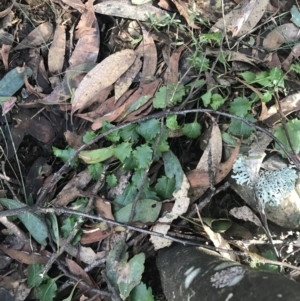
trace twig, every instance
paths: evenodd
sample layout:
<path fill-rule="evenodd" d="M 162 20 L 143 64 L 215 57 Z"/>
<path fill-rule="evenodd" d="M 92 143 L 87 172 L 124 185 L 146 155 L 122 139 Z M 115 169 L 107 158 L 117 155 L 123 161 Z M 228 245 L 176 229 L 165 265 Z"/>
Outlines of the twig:
<path fill-rule="evenodd" d="M 58 265 L 59 269 L 64 273 L 64 275 L 71 279 L 75 282 L 81 282 L 79 283 L 86 287 L 89 292 L 91 292 L 95 293 L 99 295 L 105 296 L 112 297 L 112 295 L 110 292 L 98 289 L 95 288 L 91 286 L 84 281 L 80 278 L 75 276 L 65 269 L 63 265 L 62 264 Z"/>

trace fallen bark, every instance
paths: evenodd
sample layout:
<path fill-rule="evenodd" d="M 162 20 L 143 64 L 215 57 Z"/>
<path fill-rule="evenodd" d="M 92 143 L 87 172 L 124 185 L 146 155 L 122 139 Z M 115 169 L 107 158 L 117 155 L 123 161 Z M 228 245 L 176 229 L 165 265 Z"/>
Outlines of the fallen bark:
<path fill-rule="evenodd" d="M 263 301 L 284 300 L 295 301 L 300 300 L 300 284 L 278 273 L 257 270 L 226 259 L 221 256 L 217 253 L 206 249 L 192 246 L 185 246 L 176 244 L 168 248 L 163 249 L 158 252 L 157 265 L 160 273 L 163 290 L 168 301 L 216 301 L 220 300 L 241 301 Z"/>

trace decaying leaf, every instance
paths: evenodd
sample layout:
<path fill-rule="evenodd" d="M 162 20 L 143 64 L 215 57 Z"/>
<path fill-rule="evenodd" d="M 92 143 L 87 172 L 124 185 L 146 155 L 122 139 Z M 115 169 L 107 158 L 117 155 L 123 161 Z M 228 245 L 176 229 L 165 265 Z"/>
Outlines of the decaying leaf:
<path fill-rule="evenodd" d="M 259 227 L 263 226 L 262 225 L 261 222 L 257 216 L 246 206 L 241 206 L 243 207 L 238 207 L 232 208 L 229 212 L 230 214 L 236 218 L 241 220 L 253 222 L 255 224 Z"/>
<path fill-rule="evenodd" d="M 143 65 L 141 77 L 141 83 L 146 83 L 150 82 L 154 80 L 154 75 L 156 71 L 157 61 L 157 52 L 155 44 L 150 32 L 146 31 L 144 27 L 142 27 L 143 39 L 136 51 L 139 56 L 143 57 Z"/>
<path fill-rule="evenodd" d="M 222 18 L 212 27 L 211 31 L 215 32 L 224 31 L 224 26 L 226 26 L 226 32 L 231 32 L 233 36 L 239 37 L 250 32 L 256 25 L 260 20 L 264 14 L 266 10 L 270 0 L 244 0 L 237 6 Z"/>
<path fill-rule="evenodd" d="M 49 50 L 48 61 L 49 71 L 54 74 L 61 72 L 63 67 L 65 54 L 66 38 L 65 30 L 65 26 L 63 25 L 57 25 L 57 26 L 55 30 L 53 41 L 51 45 Z"/>
<path fill-rule="evenodd" d="M 75 92 L 73 102 L 71 115 L 73 115 L 75 111 L 84 109 L 97 99 L 97 97 L 101 91 L 115 83 L 118 78 L 127 71 L 129 67 L 133 64 L 136 58 L 136 55 L 134 51 L 129 49 L 127 49 L 115 53 L 106 58 L 89 72 L 88 73 L 81 82 Z"/>
<path fill-rule="evenodd" d="M 97 287 L 97 286 L 89 276 L 77 263 L 72 260 L 68 258 L 66 258 L 66 263 L 70 272 L 81 279 L 83 279 L 85 283 L 89 284 L 92 287 Z M 78 286 L 86 295 L 94 300 L 101 301 L 101 300 L 100 296 L 97 296 L 97 293 L 87 290 L 86 291 L 86 287 L 79 282 L 78 285 Z M 96 297 L 96 298 L 92 298 L 94 297 Z"/>
<path fill-rule="evenodd" d="M 47 263 L 49 259 L 47 256 L 38 254 L 39 253 L 30 253 L 22 251 L 12 249 L 4 247 L 5 246 L 0 245 L 0 250 L 7 254 L 9 256 L 13 258 L 19 262 L 22 263 L 29 265 L 30 264 L 37 264 L 35 263 L 45 264 Z"/>
<path fill-rule="evenodd" d="M 293 112 L 300 110 L 300 93 L 296 93 L 288 96 L 280 101 L 280 104 L 281 110 L 284 116 L 286 116 L 292 113 Z M 262 121 L 269 126 L 272 126 L 279 122 L 282 118 L 278 112 L 278 108 L 277 105 L 273 105 L 268 109 L 266 113 L 263 117 Z"/>
<path fill-rule="evenodd" d="M 215 172 L 215 179 L 214 177 L 215 183 L 213 184 L 216 184 L 220 182 L 228 175 L 231 170 L 234 163 L 239 153 L 240 145 L 240 141 L 239 143 L 235 148 L 230 157 L 226 162 L 219 164 Z M 209 174 L 208 172 L 202 172 L 196 169 L 187 173 L 187 177 L 189 181 L 192 188 L 195 187 L 199 187 L 206 188 L 210 187 Z"/>
<path fill-rule="evenodd" d="M 53 26 L 50 22 L 47 22 L 43 23 L 37 27 L 20 42 L 14 49 L 16 50 L 20 50 L 22 49 L 36 47 L 47 43 L 52 35 L 53 31 Z"/>
<path fill-rule="evenodd" d="M 263 41 L 263 44 L 264 48 L 270 51 L 277 49 L 284 43 L 290 43 L 295 42 L 300 40 L 300 35 L 299 28 L 292 23 L 288 23 L 288 24 L 281 25 L 272 30 L 266 37 Z"/>
<path fill-rule="evenodd" d="M 137 56 L 133 64 L 129 68 L 116 82 L 114 86 L 115 92 L 115 103 L 119 100 L 122 95 L 126 92 L 132 83 L 142 66 L 142 62 L 139 56 Z"/>

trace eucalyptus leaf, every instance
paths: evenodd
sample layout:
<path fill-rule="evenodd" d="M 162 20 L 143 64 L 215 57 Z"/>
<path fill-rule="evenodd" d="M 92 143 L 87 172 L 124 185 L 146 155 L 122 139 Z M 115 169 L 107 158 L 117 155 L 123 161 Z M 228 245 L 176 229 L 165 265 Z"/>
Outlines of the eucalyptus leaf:
<path fill-rule="evenodd" d="M 32 71 L 30 68 L 16 67 L 10 71 L 1 79 L 0 84 L 0 96 L 3 97 L 8 97 L 13 95 L 24 85 L 24 81 L 25 69 L 26 71 L 27 76 L 32 76 Z"/>
<path fill-rule="evenodd" d="M 44 222 L 39 216 L 35 214 L 30 212 L 26 212 L 26 213 L 19 214 L 17 215 L 24 225 L 28 230 L 35 240 L 42 245 L 46 245 L 46 238 L 48 237 L 48 233 L 46 224 Z M 16 200 L 3 198 L 0 198 L 0 204 L 9 209 L 15 209 L 24 207 L 26 206 L 22 203 Z"/>

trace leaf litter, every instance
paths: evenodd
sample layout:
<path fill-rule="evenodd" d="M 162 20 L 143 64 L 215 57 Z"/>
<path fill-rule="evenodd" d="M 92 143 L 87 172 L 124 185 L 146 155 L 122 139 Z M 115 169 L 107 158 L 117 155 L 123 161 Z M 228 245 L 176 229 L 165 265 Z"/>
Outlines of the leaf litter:
<path fill-rule="evenodd" d="M 182 233 L 189 233 L 195 229 L 188 213 L 194 201 L 202 211 L 199 199 L 231 213 L 235 218 L 261 226 L 255 214 L 257 206 L 248 200 L 237 186 L 231 186 L 248 206 L 237 208 L 235 202 L 221 202 L 217 191 L 225 186 L 237 158 L 246 152 L 249 172 L 254 182 L 259 177 L 265 154 L 272 150 L 284 155 L 279 141 L 291 152 L 296 163 L 299 150 L 298 119 L 298 66 L 299 14 L 294 6 L 290 12 L 290 19 L 278 24 L 267 18 L 269 8 L 277 16 L 277 9 L 269 6 L 269 1 L 241 1 L 238 6 L 223 0 L 224 7 L 200 1 L 159 1 L 159 8 L 152 5 L 151 1 L 104 1 L 100 3 L 62 0 L 48 2 L 50 10 L 39 10 L 29 1 L 26 13 L 21 6 L 0 6 L 0 19 L 2 26 L 0 34 L 1 58 L 0 91 L 2 110 L 1 125 L 5 124 L 1 139 L 6 163 L 1 179 L 23 185 L 22 189 L 12 187 L 0 200 L 5 209 L 28 207 L 37 202 L 55 210 L 45 219 L 40 211 L 19 213 L 10 225 L 3 219 L 1 223 L 16 234 L 23 246 L 0 244 L 0 249 L 11 258 L 40 273 L 59 263 L 55 259 L 58 254 L 74 277 L 82 278 L 84 284 L 78 283 L 78 294 L 81 298 L 118 294 L 123 300 L 139 295 L 155 300 L 151 290 L 141 279 L 145 266 L 145 258 L 154 254 L 145 252 L 152 243 L 155 250 L 168 246 L 173 242 L 168 237 L 169 230 L 175 231 L 179 219 L 189 220 Z M 106 261 L 107 275 L 102 276 L 109 289 L 103 291 L 97 284 L 95 275 L 73 260 L 89 264 L 99 260 Z M 36 283 L 37 295 L 43 300 L 52 300 L 56 294 L 58 281 L 48 276 Z M 243 123 L 242 118 L 253 121 L 260 120 L 279 140 L 272 145 L 274 137 L 257 141 L 255 126 Z M 266 218 L 278 224 L 295 229 L 292 221 L 285 223 L 290 212 L 282 205 L 281 213 L 268 207 Z M 203 225 L 205 232 L 215 246 L 231 250 L 226 235 L 214 232 L 211 226 Z M 126 229 L 128 222 L 139 230 L 152 229 L 150 240 L 145 235 Z M 32 236 L 34 252 L 29 255 L 23 251 L 29 248 L 24 235 Z M 195 114 L 179 114 L 181 109 L 201 109 Z M 231 119 L 218 114 L 228 111 L 241 119 Z M 165 7 L 184 16 L 185 20 L 179 20 L 178 15 L 166 12 Z M 222 251 L 222 255 L 237 261 L 236 255 Z M 227 231 L 235 229 L 239 222 L 232 220 Z M 16 28 L 16 13 L 22 17 L 21 26 Z M 232 200 L 232 194 L 226 189 L 223 198 Z M 21 170 L 13 160 L 13 156 L 21 160 Z M 14 225 L 28 232 L 20 236 Z M 33 22 L 30 26 L 25 23 L 25 13 Z M 190 49 L 190 58 L 184 62 L 184 54 Z M 213 109 L 210 113 L 203 114 L 202 108 Z M 95 247 L 98 242 L 102 243 L 100 253 Z M 43 253 L 39 247 L 47 245 L 47 252 Z M 76 156 L 72 163 L 66 163 L 72 155 Z M 46 288 L 52 291 L 46 299 L 45 294 Z M 95 289 L 87 293 L 86 284 Z M 296 186 L 291 197 L 296 201 Z M 134 27 L 128 19 L 138 20 Z M 69 275 L 62 269 L 58 276 Z M 93 140 L 98 135 L 103 135 L 99 141 Z M 50 189 L 45 199 L 42 192 Z M 293 213 L 300 209 L 291 206 Z M 28 283 L 33 284 L 35 279 L 28 279 Z M 93 220 L 92 216 L 99 217 L 100 221 Z M 58 169 L 65 163 L 63 172 Z M 290 204 L 290 198 L 282 204 Z M 177 136 L 170 135 L 177 130 Z"/>

